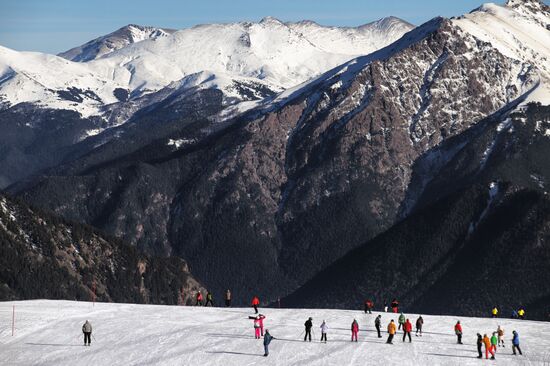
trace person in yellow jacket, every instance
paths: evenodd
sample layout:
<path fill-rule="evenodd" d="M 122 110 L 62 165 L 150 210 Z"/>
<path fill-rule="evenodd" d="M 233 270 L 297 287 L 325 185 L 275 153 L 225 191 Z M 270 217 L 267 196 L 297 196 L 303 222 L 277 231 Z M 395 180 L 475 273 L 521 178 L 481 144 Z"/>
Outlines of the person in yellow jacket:
<path fill-rule="evenodd" d="M 396 333 L 397 328 L 395 323 L 393 319 L 392 319 L 390 323 L 388 325 L 387 330 L 389 334 L 386 344 L 393 344 L 392 339 L 393 341 L 393 338 Z"/>
<path fill-rule="evenodd" d="M 521 307 L 518 311 L 518 315 L 520 319 L 524 319 L 525 317 L 525 310 L 522 308 Z"/>
<path fill-rule="evenodd" d="M 499 312 L 497 307 L 495 307 L 497 306 L 493 307 L 492 311 L 491 311 L 493 319 L 494 318 L 498 317 L 498 312 Z"/>

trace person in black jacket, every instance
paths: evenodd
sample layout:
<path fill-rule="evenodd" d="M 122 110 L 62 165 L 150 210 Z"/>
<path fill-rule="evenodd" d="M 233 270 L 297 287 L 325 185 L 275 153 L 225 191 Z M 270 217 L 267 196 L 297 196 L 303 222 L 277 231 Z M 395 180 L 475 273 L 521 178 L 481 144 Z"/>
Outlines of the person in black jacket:
<path fill-rule="evenodd" d="M 305 332 L 304 341 L 306 341 L 309 336 L 309 340 L 311 343 L 311 330 L 313 325 L 312 322 L 312 318 L 310 317 L 304 324 L 305 328 Z"/>
<path fill-rule="evenodd" d="M 477 333 L 477 340 L 476 345 L 477 343 L 478 357 L 476 357 L 482 359 L 482 352 L 483 338 L 481 334 Z"/>
<path fill-rule="evenodd" d="M 378 337 L 378 338 L 382 338 L 380 328 L 381 330 L 381 315 L 378 315 L 375 320 L 375 327 L 377 331 Z"/>
<path fill-rule="evenodd" d="M 264 346 L 264 357 L 266 357 L 270 354 L 269 353 L 268 347 L 270 343 L 276 337 L 271 336 L 271 335 L 268 330 L 266 328 L 263 342 Z"/>

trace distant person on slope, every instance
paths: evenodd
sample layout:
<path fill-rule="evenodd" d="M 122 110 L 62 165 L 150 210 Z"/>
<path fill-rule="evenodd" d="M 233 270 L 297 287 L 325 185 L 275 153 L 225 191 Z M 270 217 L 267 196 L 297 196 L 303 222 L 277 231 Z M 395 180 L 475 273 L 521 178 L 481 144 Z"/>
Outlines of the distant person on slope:
<path fill-rule="evenodd" d="M 390 305 L 392 309 L 393 314 L 394 313 L 398 313 L 399 306 L 399 302 L 395 299 L 393 299 Z"/>
<path fill-rule="evenodd" d="M 483 338 L 480 333 L 477 333 L 477 342 L 476 342 L 478 353 L 478 357 L 476 357 L 482 359 L 482 352 Z"/>
<path fill-rule="evenodd" d="M 88 345 L 89 346 L 91 345 L 91 341 L 92 327 L 91 323 L 87 320 L 86 320 L 82 327 L 82 331 L 84 335 L 84 346 Z"/>
<path fill-rule="evenodd" d="M 499 324 L 497 329 L 498 339 L 498 343 L 499 347 L 505 347 L 504 342 L 504 330 Z"/>
<path fill-rule="evenodd" d="M 520 320 L 521 319 L 525 319 L 525 311 L 523 307 L 520 307 L 520 308 L 517 313 Z"/>
<path fill-rule="evenodd" d="M 261 335 L 262 336 L 264 336 L 264 319 L 266 318 L 265 315 L 261 314 L 258 315 L 259 320 Z"/>
<path fill-rule="evenodd" d="M 401 313 L 398 319 L 399 327 L 398 325 L 398 330 L 401 330 L 405 323 L 406 318 L 405 317 L 403 313 Z"/>
<path fill-rule="evenodd" d="M 227 289 L 225 293 L 225 305 L 226 307 L 230 307 L 231 305 L 231 293 L 229 289 Z"/>
<path fill-rule="evenodd" d="M 253 317 L 253 324 L 255 335 L 255 339 L 259 339 L 261 338 L 260 331 L 260 319 L 259 315 L 255 317 Z"/>
<path fill-rule="evenodd" d="M 491 339 L 491 348 L 494 354 L 496 354 L 497 350 L 498 341 L 497 332 L 493 332 Z"/>
<path fill-rule="evenodd" d="M 495 305 L 491 311 L 492 318 L 496 318 L 498 317 L 498 313 L 499 313 L 498 309 Z"/>
<path fill-rule="evenodd" d="M 198 292 L 196 296 L 196 306 L 202 306 L 203 299 L 203 295 L 202 295 L 201 291 L 198 291 Z"/>
<path fill-rule="evenodd" d="M 378 315 L 375 320 L 375 327 L 377 331 L 378 337 L 378 338 L 382 338 L 380 328 L 381 330 L 381 315 Z"/>
<path fill-rule="evenodd" d="M 457 337 L 457 343 L 459 344 L 463 344 L 462 341 L 462 336 L 463 332 L 462 327 L 459 320 L 457 322 L 454 328 L 455 333 Z"/>
<path fill-rule="evenodd" d="M 520 348 L 520 342 L 518 333 L 515 330 L 511 333 L 513 334 L 512 345 L 513 355 L 517 355 L 516 353 L 516 349 L 518 350 L 520 355 L 522 355 L 522 352 Z"/>
<path fill-rule="evenodd" d="M 412 341 L 411 337 L 412 327 L 412 323 L 410 323 L 409 319 L 406 319 L 406 321 L 403 326 L 404 333 L 403 336 L 403 341 L 404 343 L 407 336 L 408 336 L 410 344 Z"/>
<path fill-rule="evenodd" d="M 323 340 L 326 344 L 327 340 L 328 325 L 327 325 L 325 320 L 324 319 L 321 325 L 320 324 L 321 334 L 321 340 L 319 341 L 323 342 Z"/>
<path fill-rule="evenodd" d="M 367 301 L 366 299 L 364 306 L 365 306 L 364 310 L 366 314 L 367 313 L 372 314 L 372 310 L 374 306 L 374 304 L 372 300 L 368 299 Z"/>
<path fill-rule="evenodd" d="M 390 323 L 388 325 L 387 330 L 389 335 L 386 343 L 389 344 L 393 344 L 393 342 L 392 342 L 397 329 L 393 319 L 392 319 Z"/>
<path fill-rule="evenodd" d="M 486 359 L 490 358 L 488 356 L 490 352 L 492 356 L 491 359 L 495 359 L 495 356 L 493 350 L 492 352 L 491 342 L 486 333 L 483 338 L 483 342 L 485 346 L 485 351 Z"/>
<path fill-rule="evenodd" d="M 513 319 L 517 319 L 519 317 L 518 313 L 515 309 L 512 311 L 511 318 Z"/>
<path fill-rule="evenodd" d="M 252 304 L 251 302 L 253 308 L 254 308 L 256 314 L 258 314 L 258 307 L 260 303 L 260 301 L 258 297 L 256 296 L 254 296 L 252 300 Z"/>
<path fill-rule="evenodd" d="M 266 357 L 270 354 L 269 353 L 268 347 L 272 340 L 276 338 L 270 335 L 268 328 L 267 330 L 266 328 L 263 342 L 264 346 L 264 357 Z"/>
<path fill-rule="evenodd" d="M 388 312 L 388 308 L 387 303 L 384 303 L 384 312 Z"/>
<path fill-rule="evenodd" d="M 213 307 L 214 306 L 213 301 L 213 296 L 211 292 L 209 291 L 208 291 L 206 297 L 206 301 L 205 306 L 206 308 L 209 304 Z"/>
<path fill-rule="evenodd" d="M 306 341 L 309 336 L 309 340 L 311 343 L 311 329 L 313 325 L 312 322 L 312 318 L 310 317 L 304 324 L 305 328 L 305 332 L 304 341 Z"/>
<path fill-rule="evenodd" d="M 353 342 L 355 338 L 356 343 L 358 341 L 358 337 L 359 327 L 358 323 L 356 319 L 354 319 L 351 325 L 351 341 Z"/>
<path fill-rule="evenodd" d="M 423 319 L 422 316 L 418 316 L 420 317 L 416 320 L 416 334 L 414 335 L 418 336 L 420 332 L 420 336 L 422 336 Z"/>

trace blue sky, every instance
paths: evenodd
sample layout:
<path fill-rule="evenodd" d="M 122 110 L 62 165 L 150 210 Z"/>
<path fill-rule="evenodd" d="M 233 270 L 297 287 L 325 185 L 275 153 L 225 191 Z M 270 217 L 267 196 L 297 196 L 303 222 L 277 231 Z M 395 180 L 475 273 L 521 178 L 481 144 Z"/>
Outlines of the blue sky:
<path fill-rule="evenodd" d="M 257 21 L 268 15 L 276 17 L 284 21 L 313 20 L 321 24 L 353 26 L 363 24 L 390 15 L 396 16 L 418 25 L 438 15 L 448 16 L 461 15 L 479 6 L 484 0 L 284 0 L 182 0 L 178 1 L 164 0 L 0 0 L 0 45 L 19 50 L 38 51 L 52 53 L 58 53 L 131 23 L 180 29 L 203 23 L 243 21 Z"/>

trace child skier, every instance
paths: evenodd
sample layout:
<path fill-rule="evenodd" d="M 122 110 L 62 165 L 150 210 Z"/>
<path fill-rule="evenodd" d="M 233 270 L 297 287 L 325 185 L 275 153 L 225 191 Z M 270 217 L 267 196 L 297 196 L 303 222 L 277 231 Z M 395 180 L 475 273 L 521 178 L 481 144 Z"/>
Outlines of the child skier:
<path fill-rule="evenodd" d="M 351 334 L 352 332 L 351 339 L 352 343 L 355 338 L 356 343 L 358 340 L 358 333 L 359 329 L 358 322 L 354 319 L 351 325 Z"/>

